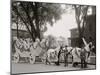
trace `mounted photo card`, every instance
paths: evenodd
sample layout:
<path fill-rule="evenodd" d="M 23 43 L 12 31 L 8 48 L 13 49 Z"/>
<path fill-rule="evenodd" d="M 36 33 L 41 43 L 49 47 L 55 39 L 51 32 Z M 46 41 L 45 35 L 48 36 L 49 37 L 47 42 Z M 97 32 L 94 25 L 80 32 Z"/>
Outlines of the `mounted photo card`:
<path fill-rule="evenodd" d="M 54 72 L 73 71 L 78 70 L 76 71 L 83 70 L 95 70 L 96 68 L 96 6 L 92 5 L 84 5 L 74 4 L 46 2 L 26 1 L 21 1 L 13 0 L 11 3 L 11 74 L 24 74 L 50 72 Z"/>

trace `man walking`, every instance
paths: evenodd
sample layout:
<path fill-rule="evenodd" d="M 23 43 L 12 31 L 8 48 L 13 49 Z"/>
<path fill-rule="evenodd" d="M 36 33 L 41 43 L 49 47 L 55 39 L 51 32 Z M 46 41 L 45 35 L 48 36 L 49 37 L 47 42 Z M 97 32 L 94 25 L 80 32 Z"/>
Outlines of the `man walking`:
<path fill-rule="evenodd" d="M 80 55 L 81 61 L 81 68 L 85 68 L 86 66 L 86 52 L 84 48 L 82 48 L 81 51 Z"/>
<path fill-rule="evenodd" d="M 58 60 L 56 64 L 57 65 L 59 66 L 60 64 L 60 55 L 63 47 L 61 46 L 59 51 L 58 54 Z"/>
<path fill-rule="evenodd" d="M 64 65 L 65 67 L 68 66 L 68 52 L 67 45 L 65 46 L 64 55 Z"/>

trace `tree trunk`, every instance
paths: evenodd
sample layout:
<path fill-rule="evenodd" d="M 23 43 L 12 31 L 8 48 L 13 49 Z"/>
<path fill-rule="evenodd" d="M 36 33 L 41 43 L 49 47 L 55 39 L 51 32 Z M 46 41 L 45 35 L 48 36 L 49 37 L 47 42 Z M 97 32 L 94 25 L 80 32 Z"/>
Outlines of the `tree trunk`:
<path fill-rule="evenodd" d="M 38 4 L 39 3 L 35 2 L 35 10 L 34 8 L 35 12 L 34 10 L 35 19 L 36 29 L 36 37 L 40 39 L 41 41 L 40 32 L 39 21 L 39 17 L 38 8 Z"/>
<path fill-rule="evenodd" d="M 79 47 L 82 47 L 82 33 L 80 25 L 80 23 L 78 23 L 78 27 L 79 35 Z"/>
<path fill-rule="evenodd" d="M 35 38 L 32 34 L 26 22 L 21 15 L 16 7 L 13 6 L 14 10 L 15 10 L 17 15 L 18 15 L 25 25 L 28 31 L 32 38 L 33 42 L 35 41 Z"/>
<path fill-rule="evenodd" d="M 18 27 L 18 14 L 17 16 L 17 20 L 16 24 L 17 28 L 17 38 L 19 38 Z"/>

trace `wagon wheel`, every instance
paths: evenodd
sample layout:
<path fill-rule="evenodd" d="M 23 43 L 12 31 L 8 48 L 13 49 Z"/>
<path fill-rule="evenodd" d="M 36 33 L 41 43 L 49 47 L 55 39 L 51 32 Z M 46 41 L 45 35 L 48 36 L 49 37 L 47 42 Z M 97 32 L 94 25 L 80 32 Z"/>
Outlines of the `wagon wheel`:
<path fill-rule="evenodd" d="M 47 56 L 45 55 L 42 57 L 41 58 L 42 63 L 44 63 L 45 65 L 47 58 Z"/>
<path fill-rule="evenodd" d="M 41 58 L 42 63 L 46 64 L 47 58 Z"/>
<path fill-rule="evenodd" d="M 29 60 L 31 64 L 34 64 L 35 62 L 35 56 L 32 56 L 30 53 L 30 59 Z"/>
<path fill-rule="evenodd" d="M 14 58 L 14 62 L 17 63 L 19 62 L 19 57 L 18 53 L 15 53 Z"/>
<path fill-rule="evenodd" d="M 41 59 L 43 63 L 46 63 L 46 59 Z"/>

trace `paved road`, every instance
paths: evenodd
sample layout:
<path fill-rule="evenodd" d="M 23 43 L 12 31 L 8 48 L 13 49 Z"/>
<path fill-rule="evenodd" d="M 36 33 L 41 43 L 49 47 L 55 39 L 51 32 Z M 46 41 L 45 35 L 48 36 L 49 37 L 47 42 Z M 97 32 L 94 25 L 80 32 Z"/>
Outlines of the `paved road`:
<path fill-rule="evenodd" d="M 18 64 L 12 63 L 12 72 L 13 74 L 18 73 L 27 73 L 34 72 L 32 73 L 36 72 L 40 72 L 53 71 L 63 71 L 67 70 L 65 71 L 72 70 L 81 70 L 80 65 L 79 66 L 75 68 L 74 66 L 73 68 L 71 64 L 69 64 L 68 67 L 64 67 L 64 66 L 63 62 L 60 66 L 53 65 L 55 64 L 47 65 L 40 63 L 31 64 L 25 63 L 16 63 Z M 88 65 L 88 68 L 85 69 L 95 69 L 95 65 Z"/>

